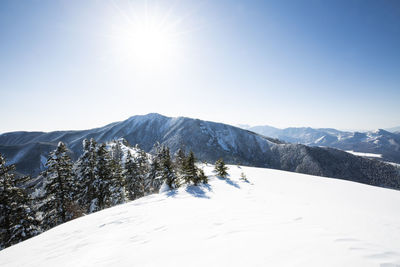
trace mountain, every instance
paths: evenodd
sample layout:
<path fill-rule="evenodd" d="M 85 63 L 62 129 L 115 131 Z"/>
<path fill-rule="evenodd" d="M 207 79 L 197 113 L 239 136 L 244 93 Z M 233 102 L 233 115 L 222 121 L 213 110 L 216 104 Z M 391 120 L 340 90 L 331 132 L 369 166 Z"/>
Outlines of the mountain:
<path fill-rule="evenodd" d="M 37 132 L 13 132 L 0 135 L 0 153 L 4 154 L 11 163 L 15 163 L 18 171 L 22 173 L 30 173 L 34 175 L 43 169 L 43 161 L 47 156 L 47 152 L 60 141 L 66 143 L 75 159 L 82 153 L 82 141 L 86 138 L 93 138 L 100 142 L 105 142 L 116 139 L 123 138 L 133 145 L 137 144 L 147 152 L 152 152 L 153 147 L 156 142 L 169 146 L 172 153 L 183 147 L 187 150 L 192 150 L 200 161 L 213 162 L 219 158 L 223 158 L 227 163 L 261 167 L 266 167 L 315 175 L 348 179 L 369 184 L 396 188 L 400 187 L 399 173 L 395 166 L 389 165 L 378 161 L 366 159 L 349 154 L 345 152 L 329 148 L 311 147 L 299 144 L 290 144 L 246 130 L 224 124 L 183 117 L 172 118 L 153 113 L 148 115 L 134 116 L 122 122 L 116 122 L 97 129 L 78 131 L 61 131 L 45 133 Z M 36 149 L 39 145 L 41 150 Z"/>
<path fill-rule="evenodd" d="M 0 252 L 0 266 L 18 267 L 55 266 L 230 266 L 269 266 L 348 267 L 399 266 L 400 262 L 399 191 L 374 187 L 330 178 L 323 179 L 319 177 L 261 168 L 229 166 L 230 178 L 220 179 L 214 176 L 210 177 L 209 185 L 184 187 L 177 190 L 152 195 L 70 221 Z M 204 168 L 207 175 L 212 175 L 212 165 Z M 242 172 L 248 177 L 249 183 L 239 179 Z"/>
<path fill-rule="evenodd" d="M 396 127 L 386 129 L 387 131 L 395 133 L 398 132 L 396 133 L 400 133 L 400 126 Z"/>
<path fill-rule="evenodd" d="M 325 128 L 316 129 L 307 127 L 299 128 L 292 128 L 280 129 L 268 126 L 253 126 L 246 129 L 263 135 L 273 137 L 287 142 L 304 144 L 310 146 L 322 146 L 331 147 L 347 151 L 359 153 L 364 153 L 363 156 L 379 158 L 384 161 L 400 163 L 400 133 L 394 133 L 380 129 L 375 131 L 363 132 L 352 132 L 340 131 L 335 129 Z"/>

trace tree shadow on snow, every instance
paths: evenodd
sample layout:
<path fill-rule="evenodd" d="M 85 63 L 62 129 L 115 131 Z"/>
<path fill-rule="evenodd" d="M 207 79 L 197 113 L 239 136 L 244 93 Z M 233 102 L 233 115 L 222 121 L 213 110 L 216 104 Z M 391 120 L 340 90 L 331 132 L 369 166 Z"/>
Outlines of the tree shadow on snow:
<path fill-rule="evenodd" d="M 195 185 L 187 186 L 187 187 L 185 191 L 195 197 L 201 198 L 205 198 L 209 199 L 210 197 L 205 193 L 209 192 L 213 191 L 212 190 L 209 184 L 204 184 L 200 186 L 193 186 Z"/>
<path fill-rule="evenodd" d="M 185 190 L 188 193 L 195 197 L 201 198 L 205 198 L 209 199 L 211 197 L 207 196 L 207 192 L 212 192 L 212 189 L 210 185 L 208 184 L 202 184 L 197 186 L 191 185 L 187 186 Z M 178 189 L 174 189 L 167 192 L 166 193 L 167 196 L 170 197 L 176 197 L 178 193 Z"/>
<path fill-rule="evenodd" d="M 176 196 L 178 192 L 177 189 L 173 189 L 166 192 L 167 197 L 175 197 Z"/>
<path fill-rule="evenodd" d="M 219 180 L 223 180 L 224 181 L 228 184 L 237 188 L 240 189 L 240 185 L 237 182 L 233 181 L 229 178 L 231 176 L 229 175 L 225 178 L 220 176 L 216 176 Z"/>

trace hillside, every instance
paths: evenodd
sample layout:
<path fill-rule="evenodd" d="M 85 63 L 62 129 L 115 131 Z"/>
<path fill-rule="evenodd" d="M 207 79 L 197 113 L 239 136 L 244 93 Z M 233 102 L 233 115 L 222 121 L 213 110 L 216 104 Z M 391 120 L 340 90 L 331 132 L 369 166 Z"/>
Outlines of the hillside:
<path fill-rule="evenodd" d="M 0 252 L 0 266 L 309 266 L 361 267 L 378 266 L 394 267 L 400 265 L 400 214 L 398 210 L 400 203 L 400 192 L 341 180 L 304 175 L 268 169 L 230 166 L 230 178 L 225 180 L 212 177 L 209 186 L 180 188 L 178 192 L 167 192 L 148 196 L 132 202 L 92 214 L 61 225 L 31 239 L 4 250 Z M 242 171 L 246 174 L 250 183 L 238 179 Z M 204 168 L 210 175 L 212 166 Z"/>
<path fill-rule="evenodd" d="M 225 124 L 183 117 L 172 118 L 153 113 L 148 115 L 134 116 L 124 121 L 110 124 L 100 128 L 80 131 L 64 131 L 44 133 L 36 132 L 13 132 L 0 135 L 0 153 L 4 154 L 9 163 L 16 164 L 17 171 L 24 174 L 36 175 L 42 170 L 49 151 L 53 150 L 59 141 L 66 143 L 74 160 L 82 154 L 82 141 L 86 138 L 93 138 L 99 142 L 106 142 L 124 137 L 132 146 L 137 144 L 147 152 L 152 153 L 154 144 L 158 142 L 169 147 L 173 153 L 180 148 L 193 151 L 199 161 L 214 162 L 221 157 L 228 163 L 259 167 L 265 167 L 308 174 L 346 179 L 369 184 L 393 188 L 400 188 L 400 177 L 399 172 L 393 165 L 385 164 L 375 160 L 370 160 L 355 156 L 345 152 L 329 148 L 311 147 L 300 144 L 290 144 L 249 131 Z"/>
<path fill-rule="evenodd" d="M 310 146 L 319 146 L 330 147 L 348 151 L 352 151 L 356 153 L 363 153 L 362 156 L 369 158 L 379 158 L 385 161 L 400 163 L 400 134 L 395 132 L 391 132 L 380 129 L 375 131 L 361 132 L 355 132 L 341 131 L 329 128 L 316 128 L 305 127 L 280 129 L 269 126 L 256 126 L 252 127 L 246 127 L 244 128 L 266 136 L 277 138 L 286 142 L 304 144 Z"/>

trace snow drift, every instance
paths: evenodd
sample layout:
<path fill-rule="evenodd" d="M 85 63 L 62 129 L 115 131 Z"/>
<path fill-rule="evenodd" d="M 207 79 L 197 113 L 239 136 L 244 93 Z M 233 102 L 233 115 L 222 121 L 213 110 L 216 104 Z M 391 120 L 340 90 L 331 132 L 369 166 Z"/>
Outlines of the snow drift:
<path fill-rule="evenodd" d="M 54 228 L 38 236 L 0 252 L 0 266 L 320 266 L 380 266 L 391 267 L 400 266 L 400 192 L 347 181 L 267 169 L 230 166 L 230 178 L 210 177 L 210 184 L 198 187 L 191 186 L 159 194 L 149 196 L 77 219 Z M 242 172 L 246 174 L 249 182 L 239 179 Z M 205 172 L 211 174 L 212 166 L 207 166 Z"/>

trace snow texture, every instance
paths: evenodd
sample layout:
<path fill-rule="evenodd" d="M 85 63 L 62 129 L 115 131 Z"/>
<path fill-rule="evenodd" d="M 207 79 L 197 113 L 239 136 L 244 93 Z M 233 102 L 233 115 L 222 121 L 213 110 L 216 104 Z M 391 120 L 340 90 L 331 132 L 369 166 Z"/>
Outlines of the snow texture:
<path fill-rule="evenodd" d="M 381 154 L 369 153 L 357 152 L 349 150 L 347 151 L 345 152 L 347 152 L 354 155 L 363 157 L 376 158 L 382 158 L 382 155 Z"/>
<path fill-rule="evenodd" d="M 0 252 L 0 266 L 190 266 L 304 266 L 367 267 L 378 266 L 393 267 L 400 266 L 400 192 L 347 181 L 260 168 L 229 166 L 230 177 L 224 179 L 210 176 L 210 184 L 198 187 L 190 186 L 149 196 L 77 219 L 54 228 L 38 236 Z M 206 174 L 212 174 L 213 166 L 205 166 Z M 247 176 L 249 183 L 239 179 L 242 172 Z"/>

